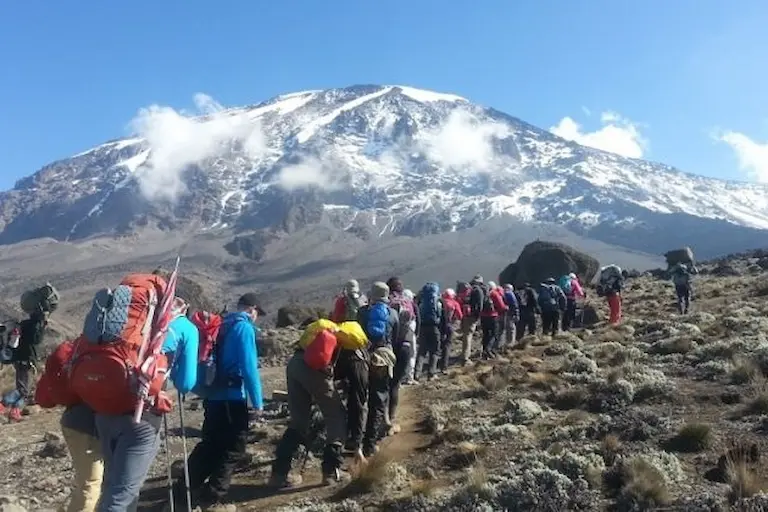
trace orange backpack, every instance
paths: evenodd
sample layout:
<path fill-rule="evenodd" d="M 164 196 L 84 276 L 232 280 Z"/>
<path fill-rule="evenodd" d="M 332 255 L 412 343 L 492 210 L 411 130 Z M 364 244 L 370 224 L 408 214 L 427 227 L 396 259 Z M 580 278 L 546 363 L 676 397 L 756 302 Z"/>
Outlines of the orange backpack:
<path fill-rule="evenodd" d="M 58 406 L 72 406 L 82 402 L 78 395 L 72 391 L 70 381 L 70 364 L 77 349 L 79 340 L 69 340 L 62 343 L 48 356 L 43 374 L 37 384 L 35 392 L 35 403 L 43 408 L 52 408 Z"/>
<path fill-rule="evenodd" d="M 91 310 L 86 317 L 82 336 L 73 362 L 70 381 L 71 389 L 93 410 L 98 413 L 114 415 L 128 414 L 134 410 L 137 402 L 137 364 L 142 350 L 146 348 L 151 333 L 157 306 L 166 288 L 166 280 L 154 274 L 133 274 L 125 277 L 114 290 L 103 289 L 96 293 Z M 149 373 L 155 376 L 149 386 L 149 400 L 158 412 L 167 412 L 170 408 L 170 401 L 162 392 L 168 372 L 168 357 L 160 355 L 151 361 L 157 371 Z"/>
<path fill-rule="evenodd" d="M 331 331 L 327 329 L 323 329 L 315 335 L 312 341 L 308 344 L 304 350 L 304 361 L 310 368 L 320 371 L 325 370 L 332 366 L 334 362 L 334 355 L 338 345 L 338 341 L 335 334 Z"/>

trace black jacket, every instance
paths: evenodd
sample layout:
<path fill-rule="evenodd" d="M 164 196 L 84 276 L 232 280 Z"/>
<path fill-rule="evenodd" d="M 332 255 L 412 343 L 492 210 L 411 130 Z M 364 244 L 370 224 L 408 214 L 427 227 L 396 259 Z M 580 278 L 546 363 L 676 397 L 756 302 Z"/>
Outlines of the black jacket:
<path fill-rule="evenodd" d="M 37 348 L 42 344 L 44 337 L 46 322 L 42 315 L 35 314 L 19 323 L 20 336 L 19 345 L 14 351 L 13 358 L 13 362 L 34 362 L 38 359 Z"/>

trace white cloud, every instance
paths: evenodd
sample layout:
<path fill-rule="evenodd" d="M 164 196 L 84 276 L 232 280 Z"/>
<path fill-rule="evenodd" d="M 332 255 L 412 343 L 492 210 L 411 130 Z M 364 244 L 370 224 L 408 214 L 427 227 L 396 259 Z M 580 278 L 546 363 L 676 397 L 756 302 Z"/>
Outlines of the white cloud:
<path fill-rule="evenodd" d="M 292 191 L 316 187 L 327 191 L 336 190 L 341 186 L 343 176 L 340 175 L 334 171 L 335 167 L 329 163 L 324 163 L 315 157 L 302 159 L 299 163 L 286 166 L 280 170 L 275 181 L 276 185 L 288 191 Z"/>
<path fill-rule="evenodd" d="M 196 118 L 166 106 L 154 105 L 141 109 L 130 123 L 131 129 L 146 141 L 151 151 L 147 162 L 138 169 L 136 174 L 142 193 L 150 200 L 164 199 L 174 201 L 187 190 L 181 175 L 189 166 L 200 164 L 223 153 L 233 145 L 238 145 L 247 156 L 257 159 L 267 151 L 266 140 L 257 119 L 250 119 L 244 111 L 228 111 L 209 96 L 199 93 L 194 98 L 197 114 L 205 118 Z"/>
<path fill-rule="evenodd" d="M 592 132 L 585 132 L 580 124 L 570 117 L 563 117 L 558 124 L 549 129 L 552 133 L 565 139 L 573 141 L 579 144 L 633 158 L 641 158 L 647 147 L 647 142 L 640 132 L 639 125 L 624 118 L 616 112 L 607 111 L 602 113 L 600 117 L 602 127 Z"/>
<path fill-rule="evenodd" d="M 768 142 L 762 144 L 739 132 L 728 131 L 720 134 L 714 135 L 716 139 L 729 145 L 736 155 L 739 164 L 739 168 L 743 171 L 751 178 L 762 183 L 768 183 Z"/>
<path fill-rule="evenodd" d="M 508 127 L 501 123 L 482 121 L 466 110 L 453 110 L 442 125 L 423 134 L 417 142 L 418 147 L 428 159 L 445 168 L 456 171 L 467 170 L 481 172 L 489 169 L 495 157 L 494 138 L 505 138 L 509 133 Z"/>

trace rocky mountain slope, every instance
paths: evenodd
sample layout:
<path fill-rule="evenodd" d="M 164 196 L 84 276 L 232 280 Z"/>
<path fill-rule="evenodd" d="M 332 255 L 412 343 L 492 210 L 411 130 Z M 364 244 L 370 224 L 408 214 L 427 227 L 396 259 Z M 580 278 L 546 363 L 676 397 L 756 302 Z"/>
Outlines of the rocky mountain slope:
<path fill-rule="evenodd" d="M 239 467 L 231 495 L 239 510 L 274 510 L 285 512 L 514 510 L 519 511 L 632 511 L 669 510 L 688 512 L 761 511 L 768 507 L 768 473 L 764 444 L 768 407 L 767 274 L 759 257 L 747 255 L 701 266 L 702 275 L 696 279 L 694 310 L 688 317 L 675 314 L 673 285 L 648 275 L 629 281 L 625 296 L 626 322 L 616 329 L 601 323 L 551 338 L 538 335 L 526 338 L 524 348 L 509 351 L 501 359 L 454 370 L 438 381 L 404 389 L 398 419 L 403 431 L 387 440 L 380 455 L 364 470 L 348 462 L 356 478 L 348 487 L 321 488 L 318 458 L 310 458 L 301 488 L 276 494 L 265 485 L 275 444 L 286 424 L 285 406 L 269 400 L 264 422 L 252 424 L 248 454 Z M 71 464 L 58 430 L 59 412 L 32 410 L 21 424 L 0 424 L 3 449 L 0 453 L 0 510 L 53 510 L 65 501 L 71 481 Z M 166 496 L 164 455 L 160 452 L 143 493 L 141 510 L 159 510 Z M 282 354 L 298 333 L 292 330 L 268 330 L 272 354 Z M 202 413 L 198 401 L 188 401 L 187 434 L 191 444 L 197 441 Z M 181 457 L 181 443 L 178 415 L 172 415 L 169 445 L 174 459 Z M 265 390 L 284 389 L 282 368 L 264 368 Z M 606 316 L 604 301 L 589 299 Z"/>
<path fill-rule="evenodd" d="M 42 237 L 71 241 L 99 235 L 134 234 L 146 228 L 194 232 L 232 230 L 241 237 L 229 242 L 229 250 L 258 260 L 277 232 L 288 233 L 321 223 L 364 240 L 443 233 L 473 228 L 495 218 L 557 223 L 581 235 L 623 247 L 655 253 L 684 244 L 695 245 L 702 257 L 768 244 L 768 187 L 761 185 L 730 183 L 686 174 L 664 165 L 624 158 L 571 143 L 506 114 L 456 96 L 399 86 L 358 85 L 353 87 L 286 94 L 257 105 L 232 109 L 199 119 L 200 123 L 221 122 L 222 117 L 253 125 L 246 138 L 223 142 L 214 155 L 190 162 L 181 169 L 181 185 L 158 178 L 171 156 L 138 137 L 114 140 L 64 160 L 53 162 L 0 195 L 0 244 Z M 141 179 L 153 186 L 179 187 L 179 200 L 170 203 L 139 193 Z"/>

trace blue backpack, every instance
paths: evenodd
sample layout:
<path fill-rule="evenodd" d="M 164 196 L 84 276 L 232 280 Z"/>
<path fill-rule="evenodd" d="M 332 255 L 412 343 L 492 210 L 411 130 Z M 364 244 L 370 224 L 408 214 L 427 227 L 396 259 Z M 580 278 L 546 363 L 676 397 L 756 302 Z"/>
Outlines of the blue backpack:
<path fill-rule="evenodd" d="M 377 342 L 386 341 L 388 333 L 389 325 L 390 307 L 385 303 L 380 302 L 374 304 L 370 307 L 366 326 L 365 327 L 366 334 L 371 342 Z"/>
<path fill-rule="evenodd" d="M 572 281 L 569 275 L 564 275 L 559 279 L 558 285 L 563 291 L 567 295 L 571 293 L 572 289 Z"/>
<path fill-rule="evenodd" d="M 422 289 L 421 296 L 420 313 L 421 323 L 428 325 L 439 325 L 442 312 L 442 303 L 439 296 L 440 290 L 439 285 L 433 282 L 428 282 Z"/>

